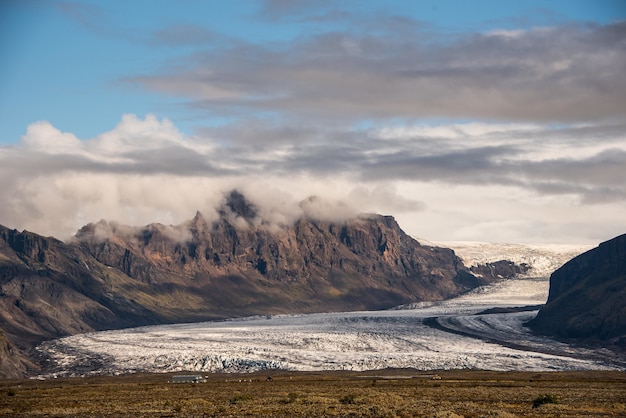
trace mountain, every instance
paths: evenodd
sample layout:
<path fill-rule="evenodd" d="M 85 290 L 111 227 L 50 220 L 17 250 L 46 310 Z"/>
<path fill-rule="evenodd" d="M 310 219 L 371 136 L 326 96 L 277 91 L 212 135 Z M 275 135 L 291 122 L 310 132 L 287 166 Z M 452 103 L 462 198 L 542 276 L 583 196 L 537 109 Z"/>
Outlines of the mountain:
<path fill-rule="evenodd" d="M 472 275 L 451 249 L 422 245 L 404 233 L 392 216 L 366 215 L 340 222 L 332 222 L 305 215 L 291 226 L 277 227 L 262 220 L 256 207 L 235 190 L 228 196 L 215 221 L 208 222 L 199 211 L 194 218 L 177 226 L 151 224 L 144 227 L 132 227 L 104 221 L 87 225 L 79 230 L 74 239 L 66 243 L 50 237 L 0 227 L 0 316 L 2 329 L 8 338 L 5 351 L 0 350 L 2 364 L 16 360 L 22 369 L 30 367 L 31 348 L 42 340 L 91 331 L 154 324 L 198 321 L 249 315 L 381 309 L 424 300 L 441 300 L 461 294 L 489 281 Z"/>
<path fill-rule="evenodd" d="M 235 191 L 229 197 L 217 221 L 209 224 L 199 211 L 192 220 L 174 227 L 152 224 L 142 228 L 133 228 L 102 222 L 85 226 L 76 235 L 78 247 L 102 264 L 115 269 L 161 293 L 192 288 L 198 302 L 197 309 L 202 315 L 211 310 L 218 316 L 232 316 L 262 313 L 302 312 L 365 309 L 379 309 L 394 306 L 407 300 L 439 300 L 457 295 L 480 284 L 480 280 L 476 279 L 450 249 L 423 246 L 403 232 L 391 216 L 366 215 L 341 223 L 301 218 L 292 227 L 273 229 L 258 220 L 256 208 Z M 186 315 L 196 307 L 190 299 L 182 308 Z"/>
<path fill-rule="evenodd" d="M 626 347 L 626 234 L 602 243 L 597 247 L 582 254 L 568 262 L 551 275 L 548 301 L 535 318 L 527 324 L 536 332 L 565 338 L 588 339 L 612 342 Z"/>

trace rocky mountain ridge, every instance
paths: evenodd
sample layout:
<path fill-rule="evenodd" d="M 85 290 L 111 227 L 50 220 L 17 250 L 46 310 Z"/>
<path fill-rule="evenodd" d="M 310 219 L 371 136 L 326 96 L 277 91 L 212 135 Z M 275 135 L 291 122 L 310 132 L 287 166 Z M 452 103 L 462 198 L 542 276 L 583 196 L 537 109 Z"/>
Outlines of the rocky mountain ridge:
<path fill-rule="evenodd" d="M 0 227 L 0 317 L 7 341 L 3 364 L 19 364 L 23 371 L 32 366 L 25 354 L 36 343 L 46 339 L 89 331 L 165 323 L 190 322 L 248 315 L 382 309 L 413 302 L 451 298 L 490 281 L 490 277 L 475 277 L 451 249 L 422 245 L 404 233 L 391 216 L 365 215 L 341 222 L 331 222 L 304 216 L 289 227 L 273 228 L 259 219 L 256 207 L 235 191 L 228 196 L 217 221 L 209 222 L 198 212 L 194 218 L 177 226 L 153 224 L 142 227 L 131 227 L 104 221 L 84 226 L 70 242 Z"/>

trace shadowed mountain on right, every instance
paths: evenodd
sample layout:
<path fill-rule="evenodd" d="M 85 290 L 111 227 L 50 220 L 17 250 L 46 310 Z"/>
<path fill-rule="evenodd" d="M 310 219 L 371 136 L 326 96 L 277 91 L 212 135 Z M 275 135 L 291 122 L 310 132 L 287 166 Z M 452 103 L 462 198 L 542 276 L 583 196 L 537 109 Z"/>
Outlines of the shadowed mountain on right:
<path fill-rule="evenodd" d="M 574 258 L 553 273 L 550 278 L 550 288 L 547 303 L 533 320 L 526 324 L 537 333 L 565 338 L 594 340 L 626 347 L 626 234 L 602 243 L 597 247 Z"/>

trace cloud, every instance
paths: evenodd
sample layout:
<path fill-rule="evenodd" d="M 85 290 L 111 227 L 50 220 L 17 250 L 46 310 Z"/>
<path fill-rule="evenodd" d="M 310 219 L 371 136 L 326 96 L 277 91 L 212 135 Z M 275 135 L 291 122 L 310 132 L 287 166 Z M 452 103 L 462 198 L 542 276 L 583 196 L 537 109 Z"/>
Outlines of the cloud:
<path fill-rule="evenodd" d="M 110 16 L 100 7 L 93 4 L 80 3 L 75 1 L 61 1 L 56 3 L 56 7 L 71 20 L 72 20 L 82 25 L 92 31 L 99 33 L 111 33 L 106 24 L 103 23 L 104 20 L 109 20 Z"/>
<path fill-rule="evenodd" d="M 316 11 L 321 7 L 323 8 L 328 2 L 320 0 L 264 0 L 258 14 L 260 18 L 273 22 L 279 21 L 287 18 L 291 18 Z"/>
<path fill-rule="evenodd" d="M 278 143 L 277 148 L 260 154 L 245 142 L 235 146 L 210 137 L 186 138 L 167 121 L 126 115 L 116 128 L 93 139 L 78 141 L 72 134 L 60 132 L 51 125 L 40 121 L 31 127 L 20 146 L 0 148 L 0 187 L 6 199 L 0 211 L 2 224 L 67 238 L 82 225 L 103 218 L 137 226 L 153 222 L 176 225 L 190 218 L 199 209 L 209 221 L 215 219 L 225 194 L 236 187 L 259 208 L 260 220 L 276 227 L 288 225 L 307 212 L 298 204 L 313 194 L 323 199 L 306 209 L 311 216 L 330 216 L 336 220 L 357 212 L 375 212 L 395 215 L 408 232 L 428 238 L 466 239 L 536 241 L 555 241 L 555 236 L 584 241 L 569 229 L 577 221 L 581 222 L 580 233 L 596 236 L 610 232 L 609 222 L 616 226 L 626 200 L 621 176 L 626 145 L 622 129 L 616 126 L 544 127 L 536 125 L 457 124 L 440 126 L 408 125 L 373 130 L 349 131 L 328 130 L 321 137 L 306 127 L 300 143 Z M 156 155 L 165 162 L 157 170 L 150 166 Z M 594 219 L 593 210 L 602 210 L 602 220 Z M 541 211 L 531 202 L 541 200 Z M 179 167 L 196 166 L 197 172 Z M 563 212 L 577 213 L 563 218 Z M 595 230 L 586 223 L 598 223 Z M 340 147 L 331 140 L 339 137 Z M 319 160 L 333 158 L 332 164 Z M 408 162 L 400 166 L 398 159 Z"/>
<path fill-rule="evenodd" d="M 156 29 L 134 25 L 129 26 L 122 23 L 131 11 L 127 9 L 120 11 L 94 4 L 87 4 L 83 2 L 67 1 L 61 1 L 52 4 L 72 23 L 82 26 L 95 35 L 112 39 L 121 39 L 132 44 L 153 47 L 201 47 L 209 48 L 236 43 L 236 39 L 215 32 L 203 26 L 187 21 L 166 22 Z M 145 16 L 136 15 L 134 21 L 145 18 Z"/>
<path fill-rule="evenodd" d="M 626 69 L 626 21 L 604 25 L 590 24 L 566 25 L 513 32 L 496 31 L 460 35 L 445 42 L 434 42 L 429 35 L 420 36 L 419 23 L 413 22 L 417 35 L 408 37 L 402 32 L 370 32 L 355 30 L 314 33 L 280 45 L 239 45 L 190 57 L 191 66 L 166 73 L 129 77 L 128 81 L 152 91 L 162 92 L 187 99 L 189 107 L 209 113 L 233 116 L 271 114 L 284 118 L 349 123 L 365 119 L 424 118 L 471 118 L 541 123 L 590 121 L 624 117 L 626 106 L 626 82 L 622 76 Z"/>
<path fill-rule="evenodd" d="M 267 168 L 273 164 L 281 165 L 281 153 L 259 154 L 252 152 L 240 156 L 240 150 L 219 146 L 209 138 L 185 138 L 168 119 L 159 120 L 150 114 L 143 119 L 125 114 L 116 128 L 91 139 L 81 140 L 71 133 L 62 132 L 46 121 L 33 122 L 18 145 L 0 148 L 0 190 L 6 198 L 0 210 L 0 219 L 6 224 L 64 238 L 69 237 L 81 226 L 99 219 L 107 219 L 121 224 L 140 225 L 155 222 L 178 224 L 191 217 L 199 209 L 209 221 L 216 219 L 226 193 L 234 189 L 241 190 L 259 209 L 259 222 L 277 227 L 289 225 L 304 214 L 318 218 L 344 219 L 355 214 L 356 210 L 344 197 L 353 190 L 348 186 L 335 192 L 322 181 L 309 179 L 310 169 L 295 171 L 287 180 Z M 301 201 L 314 193 L 324 195 L 314 204 L 299 205 Z M 369 189 L 361 187 L 353 196 L 367 195 Z M 100 232 L 110 230 L 110 224 L 105 222 L 100 227 Z M 407 205 L 404 200 L 395 196 L 400 205 Z M 370 196 L 381 195 L 381 191 L 371 191 Z M 391 200 L 386 207 L 394 206 Z"/>
<path fill-rule="evenodd" d="M 379 211 L 396 214 L 403 213 L 413 213 L 422 211 L 426 209 L 426 203 L 415 199 L 403 196 L 399 194 L 396 187 L 392 183 L 383 185 L 379 184 L 372 185 L 371 187 L 361 186 L 356 187 L 348 194 L 346 198 L 354 207 L 359 208 L 361 212 L 375 212 Z"/>
<path fill-rule="evenodd" d="M 575 194 L 580 195 L 585 203 L 593 203 L 609 201 L 626 201 L 626 189 L 623 185 L 626 163 L 626 148 L 609 148 L 583 159 L 576 159 L 564 158 L 530 163 L 523 167 L 518 167 L 516 171 L 522 179 L 526 180 L 530 186 L 541 193 L 550 194 Z"/>
<path fill-rule="evenodd" d="M 219 38 L 216 34 L 202 26 L 186 23 L 188 24 L 175 24 L 158 30 L 154 32 L 150 43 L 157 45 L 174 47 L 178 46 L 201 45 L 205 45 L 214 42 Z"/>
<path fill-rule="evenodd" d="M 131 226 L 109 221 L 103 219 L 95 223 L 90 223 L 80 228 L 72 239 L 85 240 L 100 242 L 109 239 L 122 240 L 133 245 L 139 245 L 140 240 L 144 239 L 147 234 L 152 235 L 159 234 L 171 240 L 183 243 L 189 241 L 193 238 L 192 233 L 187 223 L 183 223 L 173 226 L 154 223 L 144 226 Z"/>
<path fill-rule="evenodd" d="M 461 123 L 442 125 L 405 124 L 374 128 L 353 129 L 257 123 L 249 127 L 205 129 L 200 136 L 185 137 L 169 120 L 149 116 L 124 115 L 118 126 L 91 139 L 81 139 L 42 120 L 31 125 L 18 145 L 0 147 L 0 191 L 5 198 L 0 209 L 1 224 L 67 238 L 83 225 L 101 219 L 132 225 L 143 225 L 154 222 L 177 225 L 190 218 L 199 209 L 209 222 L 216 219 L 226 194 L 236 188 L 258 208 L 258 218 L 253 224 L 281 228 L 304 216 L 341 220 L 360 212 L 391 214 L 402 220 L 410 232 L 434 240 L 442 233 L 450 239 L 484 239 L 469 234 L 483 234 L 504 224 L 528 232 L 531 225 L 561 224 L 559 212 L 576 209 L 577 213 L 587 213 L 595 207 L 604 212 L 600 221 L 587 214 L 587 222 L 599 222 L 598 230 L 609 230 L 604 222 L 617 222 L 614 213 L 623 213 L 626 202 L 626 187 L 623 176 L 626 163 L 626 138 L 623 124 L 546 126 L 534 124 Z M 541 201 L 546 213 L 532 208 L 535 201 Z M 433 216 L 438 222 L 414 223 Z"/>
<path fill-rule="evenodd" d="M 70 133 L 64 133 L 60 131 L 47 121 L 39 121 L 30 125 L 27 129 L 27 134 L 23 137 L 22 142 L 27 148 L 44 153 L 53 154 L 57 154 L 74 153 L 82 149 L 82 144 L 79 139 Z"/>
<path fill-rule="evenodd" d="M 344 221 L 356 217 L 359 212 L 346 201 L 333 201 L 315 196 L 311 196 L 299 203 L 305 218 L 316 220 L 329 220 L 337 222 Z"/>

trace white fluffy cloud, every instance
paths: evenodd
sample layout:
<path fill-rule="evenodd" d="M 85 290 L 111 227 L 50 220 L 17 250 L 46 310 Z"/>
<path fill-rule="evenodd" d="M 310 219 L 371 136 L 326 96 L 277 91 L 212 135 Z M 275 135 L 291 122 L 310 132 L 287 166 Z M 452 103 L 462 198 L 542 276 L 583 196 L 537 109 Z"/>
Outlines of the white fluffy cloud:
<path fill-rule="evenodd" d="M 523 124 L 389 125 L 380 129 L 311 131 L 294 129 L 286 131 L 301 137 L 299 142 L 286 145 L 279 142 L 261 152 L 247 142 L 222 142 L 208 131 L 201 137 L 186 137 L 168 120 L 126 114 L 115 128 L 92 139 L 80 139 L 70 133 L 61 132 L 48 122 L 32 123 L 18 145 L 0 148 L 0 190 L 5 199 L 0 207 L 0 224 L 67 239 L 84 224 L 105 219 L 135 226 L 154 222 L 177 224 L 191 218 L 198 209 L 208 220 L 214 219 L 226 193 L 237 188 L 258 207 L 261 218 L 275 226 L 287 225 L 304 214 L 315 218 L 342 219 L 362 211 L 394 215 L 409 234 L 432 240 L 454 240 L 593 243 L 624 232 L 622 219 L 626 208 L 626 139 L 622 125 L 587 125 L 559 127 Z M 263 124 L 256 132 L 261 136 L 276 130 Z"/>

